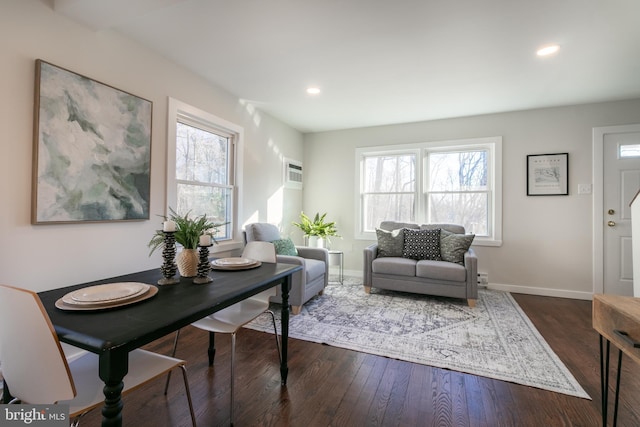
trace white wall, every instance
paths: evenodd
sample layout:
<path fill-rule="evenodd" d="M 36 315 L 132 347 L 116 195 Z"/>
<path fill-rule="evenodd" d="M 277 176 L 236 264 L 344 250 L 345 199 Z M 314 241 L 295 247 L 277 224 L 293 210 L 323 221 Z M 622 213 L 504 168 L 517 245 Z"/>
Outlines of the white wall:
<path fill-rule="evenodd" d="M 0 10 L 0 204 L 0 283 L 41 290 L 159 267 L 161 262 L 159 252 L 149 259 L 147 243 L 160 223 L 165 208 L 167 97 L 173 97 L 244 127 L 245 133 L 243 188 L 241 223 L 256 220 L 288 224 L 297 217 L 302 205 L 301 191 L 282 190 L 282 156 L 302 159 L 303 139 L 300 133 L 270 117 L 243 105 L 238 98 L 206 82 L 197 76 L 111 31 L 94 32 L 53 12 L 46 2 L 35 0 L 1 0 Z M 151 217 L 149 221 L 34 226 L 30 224 L 33 123 L 33 103 L 35 62 L 38 58 L 147 99 L 153 102 L 151 189 Z"/>
<path fill-rule="evenodd" d="M 356 201 L 354 184 L 357 172 L 354 168 L 355 148 L 360 147 L 493 136 L 503 136 L 503 245 L 499 247 L 475 247 L 479 257 L 479 271 L 487 272 L 491 286 L 518 292 L 589 299 L 592 289 L 592 195 L 577 195 L 577 184 L 592 184 L 592 127 L 640 123 L 640 100 L 543 109 L 443 120 L 319 133 L 305 135 L 305 189 L 303 205 L 306 212 L 328 212 L 330 220 L 336 220 L 343 238 L 334 240 L 333 247 L 345 251 L 345 268 L 352 272 L 362 272 L 362 249 L 373 242 L 354 239 Z M 569 196 L 526 197 L 526 154 L 569 152 Z"/>

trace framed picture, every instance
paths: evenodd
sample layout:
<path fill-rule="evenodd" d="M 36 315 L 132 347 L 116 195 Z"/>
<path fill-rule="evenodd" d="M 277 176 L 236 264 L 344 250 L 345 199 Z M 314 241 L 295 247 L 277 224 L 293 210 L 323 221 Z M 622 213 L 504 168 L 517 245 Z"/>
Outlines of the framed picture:
<path fill-rule="evenodd" d="M 559 195 L 568 195 L 568 153 L 527 155 L 527 195 L 532 196 Z"/>
<path fill-rule="evenodd" d="M 41 60 L 37 60 L 35 78 L 33 169 L 32 188 L 32 224 L 149 220 L 152 102 Z"/>

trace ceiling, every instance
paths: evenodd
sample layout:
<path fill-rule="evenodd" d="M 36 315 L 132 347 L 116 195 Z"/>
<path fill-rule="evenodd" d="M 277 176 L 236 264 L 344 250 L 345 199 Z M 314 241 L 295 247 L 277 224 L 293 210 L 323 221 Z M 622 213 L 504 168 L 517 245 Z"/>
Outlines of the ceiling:
<path fill-rule="evenodd" d="M 115 31 L 129 37 L 234 94 L 243 101 L 265 111 L 302 132 L 312 132 L 457 117 L 536 108 L 636 98 L 640 97 L 640 0 L 242 0 L 53 0 L 53 9 L 97 31 Z M 550 43 L 561 45 L 558 54 L 538 58 L 536 49 Z M 304 92 L 312 84 L 322 89 L 315 97 Z"/>

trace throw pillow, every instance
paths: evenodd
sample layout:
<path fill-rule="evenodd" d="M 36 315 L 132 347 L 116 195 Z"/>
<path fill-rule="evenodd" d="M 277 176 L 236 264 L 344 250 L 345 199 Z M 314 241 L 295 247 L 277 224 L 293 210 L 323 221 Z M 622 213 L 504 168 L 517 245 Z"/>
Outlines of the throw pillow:
<path fill-rule="evenodd" d="M 275 246 L 276 254 L 281 255 L 297 256 L 298 252 L 294 244 L 290 238 L 283 239 L 279 239 L 272 242 Z"/>
<path fill-rule="evenodd" d="M 376 229 L 376 232 L 378 244 L 378 257 L 403 257 L 404 235 L 403 228 L 391 231 L 380 229 Z"/>
<path fill-rule="evenodd" d="M 473 241 L 475 236 L 474 234 L 456 234 L 445 230 L 441 230 L 440 247 L 442 260 L 456 263 L 464 265 L 464 254 L 467 252 Z"/>
<path fill-rule="evenodd" d="M 403 257 L 419 260 L 425 259 L 430 260 L 441 260 L 440 247 L 440 229 L 426 230 L 417 230 L 404 228 L 404 236 Z"/>

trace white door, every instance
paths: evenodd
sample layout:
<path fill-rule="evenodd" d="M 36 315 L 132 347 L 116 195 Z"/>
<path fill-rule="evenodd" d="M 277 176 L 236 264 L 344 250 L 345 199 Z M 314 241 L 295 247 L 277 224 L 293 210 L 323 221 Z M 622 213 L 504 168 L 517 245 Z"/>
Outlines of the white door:
<path fill-rule="evenodd" d="M 633 296 L 633 267 L 631 231 L 631 212 L 630 203 L 640 189 L 640 125 L 621 127 L 620 132 L 612 132 L 603 134 L 603 160 L 604 164 L 603 183 L 603 256 L 604 274 L 603 293 L 609 294 Z"/>

